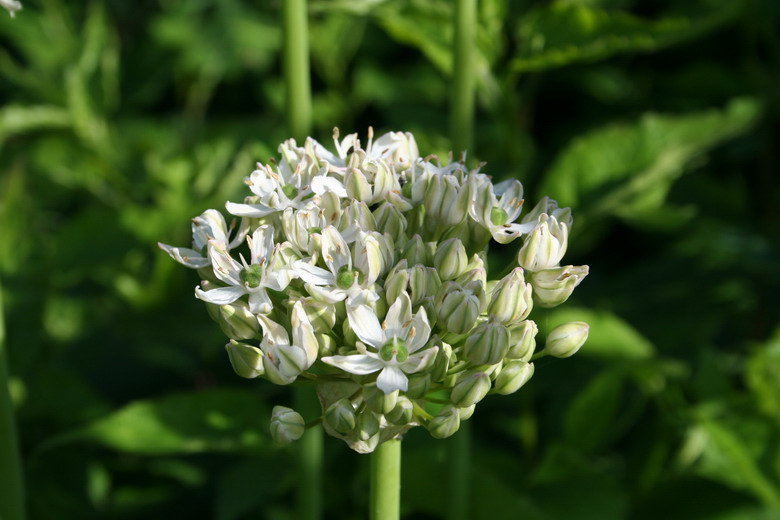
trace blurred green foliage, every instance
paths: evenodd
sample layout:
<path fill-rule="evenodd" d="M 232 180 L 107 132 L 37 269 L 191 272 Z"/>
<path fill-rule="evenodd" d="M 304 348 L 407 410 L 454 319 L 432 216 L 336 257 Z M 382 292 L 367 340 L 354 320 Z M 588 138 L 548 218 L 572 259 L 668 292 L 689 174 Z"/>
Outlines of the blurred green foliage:
<path fill-rule="evenodd" d="M 591 265 L 591 274 L 566 310 L 552 310 L 539 321 L 543 330 L 573 319 L 591 322 L 591 340 L 577 357 L 567 360 L 543 359 L 533 381 L 515 396 L 488 400 L 474 420 L 473 519 L 780 519 L 780 276 L 780 184 L 778 180 L 780 128 L 780 4 L 770 0 L 727 1 L 559 0 L 552 2 L 480 0 L 477 69 L 479 105 L 472 162 L 487 161 L 486 172 L 523 181 L 528 199 L 545 192 L 573 208 L 576 223 L 567 262 Z M 291 403 L 288 390 L 234 376 L 222 347 L 224 338 L 192 295 L 194 274 L 174 264 L 154 243 L 188 244 L 190 217 L 242 194 L 242 179 L 285 138 L 278 3 L 229 0 L 67 2 L 63 0 L 27 0 L 14 20 L 0 12 L 0 279 L 3 285 L 12 394 L 17 407 L 32 519 L 166 517 L 292 519 L 295 477 L 290 448 L 276 448 L 267 437 L 270 405 Z M 312 0 L 310 13 L 316 137 L 327 144 L 333 125 L 346 131 L 413 130 L 423 153 L 447 154 L 452 5 L 444 0 Z M 407 518 L 442 518 L 448 493 L 439 484 L 447 467 L 445 443 L 414 430 L 405 438 L 403 508 Z M 325 518 L 364 518 L 367 460 L 330 438 L 326 441 Z M 496 263 L 517 251 L 512 245 L 495 250 Z"/>

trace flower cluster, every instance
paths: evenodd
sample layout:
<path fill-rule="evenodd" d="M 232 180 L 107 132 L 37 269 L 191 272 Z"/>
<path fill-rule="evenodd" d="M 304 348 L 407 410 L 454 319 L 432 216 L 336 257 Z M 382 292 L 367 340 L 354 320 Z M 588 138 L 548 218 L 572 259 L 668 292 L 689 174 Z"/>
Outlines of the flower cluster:
<path fill-rule="evenodd" d="M 489 176 L 456 160 L 443 164 L 435 158 L 421 158 L 411 133 L 390 132 L 374 140 L 371 130 L 365 148 L 354 133 L 343 139 L 334 131 L 335 154 L 309 137 L 301 147 L 292 139 L 279 146 L 280 160 L 261 165 L 244 180 L 251 193 L 241 202 L 227 202 L 226 210 L 235 217 L 229 226 L 221 212 L 211 209 L 192 220 L 192 248 L 160 245 L 174 260 L 198 271 L 203 281 L 194 289 L 231 341 L 225 346 L 234 370 L 244 378 L 262 377 L 281 386 L 297 381 L 315 385 L 322 408 L 324 429 L 360 452 L 372 451 L 378 444 L 421 424 L 437 439 L 452 435 L 488 393 L 511 394 L 523 386 L 534 373 L 532 359 L 544 354 L 565 358 L 575 353 L 587 338 L 588 325 L 577 321 L 552 330 L 542 351 L 536 352 L 537 325 L 528 318 L 534 306 L 550 307 L 562 304 L 588 273 L 588 266 L 561 266 L 572 222 L 571 211 L 546 197 L 523 216 L 523 187 L 517 179 L 494 184 Z M 487 247 L 491 240 L 504 244 L 522 238 L 516 266 L 499 280 L 487 280 Z M 271 432 L 278 441 L 290 441 L 303 434 L 304 419 L 290 408 L 275 407 Z"/>

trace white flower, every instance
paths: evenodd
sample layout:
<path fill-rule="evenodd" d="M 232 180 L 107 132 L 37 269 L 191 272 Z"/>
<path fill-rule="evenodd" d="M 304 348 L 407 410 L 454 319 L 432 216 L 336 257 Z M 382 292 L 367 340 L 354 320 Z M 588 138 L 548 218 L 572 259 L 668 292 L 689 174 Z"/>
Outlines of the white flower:
<path fill-rule="evenodd" d="M 284 210 L 281 221 L 283 229 L 288 240 L 299 252 L 311 255 L 321 248 L 320 234 L 325 227 L 337 224 L 341 218 L 342 212 L 338 196 L 331 192 L 327 192 L 316 200 L 311 200 L 303 209 L 297 210 L 290 207 Z"/>
<path fill-rule="evenodd" d="M 232 233 L 235 221 L 231 221 L 231 229 L 227 228 L 226 221 L 221 213 L 213 209 L 208 209 L 201 215 L 192 219 L 192 248 L 180 248 L 161 243 L 157 244 L 176 261 L 188 267 L 198 269 L 208 266 L 210 262 L 208 256 L 204 254 L 210 241 L 220 244 L 223 248 L 229 251 L 243 243 L 249 229 L 247 219 L 242 219 L 235 237 L 230 241 L 230 234 Z"/>
<path fill-rule="evenodd" d="M 292 265 L 296 273 L 306 284 L 306 288 L 313 296 L 330 303 L 335 303 L 346 299 L 348 305 L 376 301 L 378 296 L 372 287 L 384 269 L 384 258 L 380 244 L 376 237 L 361 231 L 354 245 L 354 260 L 349 246 L 340 233 L 332 226 L 328 226 L 322 232 L 322 257 L 328 269 L 324 269 L 302 260 L 297 261 Z"/>
<path fill-rule="evenodd" d="M 247 237 L 251 255 L 251 262 L 247 263 L 241 256 L 242 265 L 232 258 L 222 244 L 213 241 L 209 241 L 209 255 L 216 277 L 229 286 L 204 291 L 197 287 L 195 291 L 198 298 L 206 302 L 223 305 L 231 303 L 248 293 L 250 312 L 266 314 L 272 310 L 272 303 L 267 293 L 267 289 L 283 291 L 295 275 L 291 269 L 277 262 L 277 253 L 283 244 L 274 247 L 273 236 L 273 228 L 265 224 L 258 228 L 251 237 Z"/>
<path fill-rule="evenodd" d="M 410 297 L 403 292 L 389 309 L 382 325 L 371 309 L 363 305 L 348 308 L 348 318 L 350 325 L 360 340 L 376 351 L 368 351 L 362 343 L 357 342 L 358 354 L 323 357 L 322 361 L 352 374 L 364 375 L 380 371 L 377 380 L 377 387 L 387 394 L 397 390 L 405 391 L 409 388 L 407 374 L 412 374 L 430 367 L 438 351 L 438 346 L 420 351 L 427 342 L 431 331 L 425 309 L 421 306 L 416 315 L 412 316 Z"/>
<path fill-rule="evenodd" d="M 0 5 L 8 10 L 11 17 L 15 17 L 15 12 L 22 9 L 22 4 L 15 0 L 0 0 Z"/>
<path fill-rule="evenodd" d="M 263 329 L 264 335 L 259 347 L 263 352 L 263 365 L 266 377 L 273 382 L 279 384 L 288 384 L 294 381 L 300 373 L 307 369 L 316 361 L 319 349 L 317 340 L 310 322 L 300 301 L 294 304 L 290 322 L 293 340 L 291 344 L 287 331 L 284 327 L 263 315 L 259 315 L 258 319 Z"/>
<path fill-rule="evenodd" d="M 536 222 L 515 223 L 522 210 L 523 200 L 523 187 L 519 181 L 512 179 L 505 181 L 494 186 L 486 175 L 480 174 L 471 174 L 469 181 L 471 192 L 471 198 L 469 208 L 469 213 L 472 218 L 489 231 L 496 241 L 503 244 L 509 243 L 520 235 L 528 233 L 534 229 Z M 496 196 L 500 194 L 500 200 Z"/>

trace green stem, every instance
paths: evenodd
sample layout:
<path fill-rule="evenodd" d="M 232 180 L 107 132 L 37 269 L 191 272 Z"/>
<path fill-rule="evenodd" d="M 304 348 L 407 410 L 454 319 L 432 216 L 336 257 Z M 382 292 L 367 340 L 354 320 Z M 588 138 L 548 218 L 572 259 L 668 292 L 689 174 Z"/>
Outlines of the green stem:
<path fill-rule="evenodd" d="M 14 409 L 10 394 L 6 354 L 4 347 L 5 333 L 2 308 L 2 290 L 0 287 L 0 517 L 4 520 L 21 520 L 25 519 L 24 485 L 21 460 L 14 416 Z"/>
<path fill-rule="evenodd" d="M 401 458 L 401 439 L 392 439 L 379 445 L 371 455 L 370 482 L 370 520 L 398 520 L 400 516 L 400 480 Z"/>
<path fill-rule="evenodd" d="M 477 0 L 456 0 L 454 16 L 453 68 L 452 127 L 452 143 L 456 155 L 462 151 L 471 149 L 473 144 L 475 75 L 474 58 L 476 42 Z M 469 518 L 470 460 L 471 429 L 469 421 L 464 421 L 459 430 L 449 442 L 450 456 L 449 508 L 447 520 L 465 520 Z"/>
<path fill-rule="evenodd" d="M 319 422 L 315 420 L 306 425 L 306 431 L 298 442 L 297 481 L 298 518 L 302 520 L 317 520 L 321 518 L 321 510 L 322 502 L 321 497 L 322 475 L 323 441 L 322 427 L 318 426 Z M 311 388 L 294 388 L 295 409 L 305 417 L 319 416 L 321 413 L 318 401 Z"/>
<path fill-rule="evenodd" d="M 282 7 L 284 42 L 284 69 L 287 97 L 287 117 L 290 132 L 295 139 L 302 140 L 309 135 L 311 128 L 311 98 L 307 14 L 306 0 L 283 0 Z"/>

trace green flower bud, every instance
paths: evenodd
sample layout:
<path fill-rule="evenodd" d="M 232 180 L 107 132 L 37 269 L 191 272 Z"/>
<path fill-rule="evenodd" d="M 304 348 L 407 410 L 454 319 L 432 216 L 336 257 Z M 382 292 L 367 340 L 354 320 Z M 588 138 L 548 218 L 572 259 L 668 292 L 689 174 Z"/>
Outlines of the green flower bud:
<path fill-rule="evenodd" d="M 315 334 L 319 347 L 319 351 L 318 356 L 321 358 L 327 356 L 335 355 L 337 347 L 338 346 L 336 341 L 333 337 L 328 334 Z"/>
<path fill-rule="evenodd" d="M 375 413 L 386 414 L 394 408 L 397 402 L 399 394 L 398 390 L 386 394 L 376 386 L 376 383 L 369 383 L 371 384 L 364 385 L 362 391 L 364 400 L 368 408 Z"/>
<path fill-rule="evenodd" d="M 430 246 L 423 242 L 422 238 L 416 234 L 410 238 L 403 251 L 403 258 L 407 260 L 408 265 L 418 265 L 416 264 L 430 266 L 432 262 L 432 258 L 430 250 Z"/>
<path fill-rule="evenodd" d="M 424 298 L 431 297 L 435 297 L 441 285 L 441 281 L 435 269 L 430 267 L 425 267 L 421 265 L 416 265 L 409 270 L 410 277 L 408 286 L 410 299 L 413 305 L 418 305 Z"/>
<path fill-rule="evenodd" d="M 538 223 L 533 231 L 525 237 L 523 245 L 518 254 L 518 263 L 528 271 L 538 271 L 552 268 L 558 265 L 567 250 L 568 228 L 567 223 L 559 222 L 553 217 L 543 213 L 539 218 Z"/>
<path fill-rule="evenodd" d="M 429 391 L 431 384 L 431 374 L 416 373 L 408 376 L 408 388 L 405 394 L 412 398 L 421 398 Z M 439 355 L 441 355 L 440 351 Z"/>
<path fill-rule="evenodd" d="M 344 178 L 344 185 L 349 197 L 358 201 L 363 202 L 370 203 L 372 196 L 372 188 L 366 177 L 360 169 L 356 168 L 349 168 Z"/>
<path fill-rule="evenodd" d="M 229 343 L 225 345 L 229 358 L 231 364 L 236 374 L 244 378 L 254 378 L 264 374 L 263 360 L 263 353 L 261 349 L 242 343 L 236 341 L 231 339 Z"/>
<path fill-rule="evenodd" d="M 441 341 L 437 338 L 434 339 L 434 344 L 439 345 L 439 350 L 430 375 L 432 381 L 441 381 L 446 375 L 451 365 L 454 356 L 452 346 Z"/>
<path fill-rule="evenodd" d="M 505 357 L 509 359 L 517 359 L 527 361 L 530 359 L 534 352 L 536 344 L 535 337 L 538 332 L 538 328 L 535 322 L 530 320 L 525 320 L 515 325 L 510 328 L 510 348 Z"/>
<path fill-rule="evenodd" d="M 335 325 L 336 321 L 336 306 L 315 299 L 311 297 L 301 298 L 302 307 L 312 326 L 315 333 L 324 334 L 329 333 Z"/>
<path fill-rule="evenodd" d="M 414 406 L 410 399 L 404 396 L 400 396 L 397 401 L 395 407 L 389 412 L 384 415 L 387 421 L 395 425 L 405 425 L 411 422 L 414 417 Z"/>
<path fill-rule="evenodd" d="M 495 381 L 494 388 L 495 392 L 502 395 L 508 395 L 513 393 L 520 389 L 532 376 L 534 372 L 534 364 L 518 360 L 514 360 L 505 364 L 502 368 Z"/>
<path fill-rule="evenodd" d="M 385 288 L 385 297 L 389 305 L 395 302 L 400 295 L 407 290 L 410 274 L 409 270 L 406 267 L 406 260 L 401 260 L 397 266 L 390 272 L 385 281 L 384 290 Z"/>
<path fill-rule="evenodd" d="M 462 286 L 455 282 L 445 282 L 438 291 L 435 301 L 439 326 L 452 333 L 461 334 L 468 332 L 473 326 L 481 311 L 484 301 L 484 286 L 479 282 L 474 281 Z"/>
<path fill-rule="evenodd" d="M 467 407 L 480 401 L 486 396 L 491 387 L 490 377 L 485 373 L 481 371 L 470 371 L 463 374 L 458 380 L 451 392 L 450 397 L 452 402 L 456 407 L 461 408 Z"/>
<path fill-rule="evenodd" d="M 347 434 L 356 428 L 356 416 L 355 411 L 351 403 L 348 399 L 342 399 L 330 405 L 325 412 L 324 419 L 336 432 L 343 434 Z"/>
<path fill-rule="evenodd" d="M 424 203 L 427 216 L 442 228 L 455 226 L 465 219 L 467 213 L 469 200 L 469 190 L 465 187 L 461 188 L 456 178 L 451 175 L 434 174 L 430 177 L 424 198 Z"/>
<path fill-rule="evenodd" d="M 458 409 L 450 406 L 447 406 L 440 411 L 438 415 L 429 421 L 427 428 L 432 437 L 440 439 L 446 438 L 451 436 L 458 431 L 460 424 L 460 413 Z"/>
<path fill-rule="evenodd" d="M 544 352 L 549 355 L 559 358 L 566 358 L 575 354 L 582 346 L 588 338 L 589 330 L 589 325 L 584 322 L 571 322 L 559 326 L 553 329 L 548 335 Z"/>
<path fill-rule="evenodd" d="M 259 323 L 256 316 L 249 311 L 249 307 L 247 303 L 241 300 L 238 300 L 233 303 L 219 306 L 219 314 L 221 327 L 228 337 L 235 339 L 250 339 L 255 337 L 259 329 Z"/>
<path fill-rule="evenodd" d="M 366 441 L 368 440 L 379 432 L 380 424 L 379 417 L 370 411 L 365 410 L 357 416 L 357 425 L 358 435 L 361 440 Z"/>
<path fill-rule="evenodd" d="M 339 230 L 343 231 L 356 223 L 364 231 L 373 231 L 377 230 L 377 224 L 373 214 L 366 203 L 354 200 L 345 209 L 339 225 Z"/>
<path fill-rule="evenodd" d="M 437 315 L 437 311 L 435 305 L 435 299 L 432 295 L 428 297 L 424 298 L 418 303 L 419 307 L 425 308 L 428 317 L 429 323 L 431 328 L 435 327 L 438 320 Z"/>
<path fill-rule="evenodd" d="M 532 309 L 532 285 L 525 283 L 523 268 L 517 267 L 510 274 L 500 280 L 493 289 L 491 299 L 486 312 L 503 323 L 508 325 L 526 318 Z"/>
<path fill-rule="evenodd" d="M 493 365 L 501 361 L 506 355 L 509 349 L 510 333 L 508 328 L 492 318 L 473 329 L 470 335 L 466 340 L 464 346 L 464 353 L 466 358 L 472 363 L 476 365 Z"/>
<path fill-rule="evenodd" d="M 530 282 L 533 287 L 533 298 L 536 303 L 542 307 L 547 308 L 553 307 L 559 305 L 567 300 L 573 291 L 588 274 L 589 269 L 588 266 L 566 266 L 556 268 L 543 270 L 532 273 L 530 277 Z"/>
<path fill-rule="evenodd" d="M 465 247 L 460 239 L 456 238 L 451 238 L 439 244 L 434 257 L 434 265 L 439 275 L 442 280 L 452 280 L 464 273 L 468 264 L 468 258 Z"/>
<path fill-rule="evenodd" d="M 275 406 L 272 411 L 272 415 L 270 425 L 270 431 L 272 439 L 279 444 L 287 444 L 300 438 L 303 434 L 305 430 L 305 422 L 303 418 L 300 414 L 289 408 L 281 406 Z"/>
<path fill-rule="evenodd" d="M 472 404 L 471 406 L 465 407 L 459 409 L 460 413 L 460 420 L 463 421 L 470 419 L 474 412 L 476 407 L 476 404 Z"/>
<path fill-rule="evenodd" d="M 374 210 L 373 214 L 376 221 L 377 228 L 380 232 L 389 234 L 395 242 L 401 241 L 404 237 L 407 226 L 407 222 L 400 210 L 388 202 L 384 202 Z"/>

